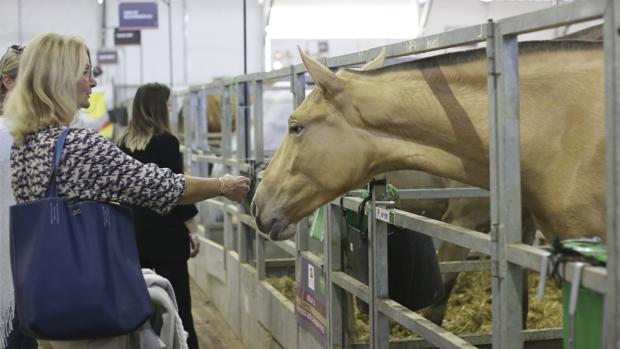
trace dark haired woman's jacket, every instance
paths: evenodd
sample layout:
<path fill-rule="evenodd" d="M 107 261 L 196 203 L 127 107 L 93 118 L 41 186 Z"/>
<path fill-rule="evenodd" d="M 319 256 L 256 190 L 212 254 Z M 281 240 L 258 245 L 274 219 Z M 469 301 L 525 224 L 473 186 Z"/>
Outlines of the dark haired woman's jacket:
<path fill-rule="evenodd" d="M 199 213 L 195 205 L 177 205 L 168 215 L 161 215 L 150 209 L 139 207 L 133 207 L 135 229 L 140 258 L 144 260 L 159 261 L 183 261 L 188 259 L 190 254 L 190 243 L 188 231 L 184 223 Z M 183 172 L 183 159 L 180 151 L 178 139 L 169 132 L 158 134 L 152 137 L 145 149 L 132 152 L 127 149 L 123 143 L 120 147 L 124 152 L 143 163 L 153 163 L 162 168 L 168 168 L 179 174 Z"/>

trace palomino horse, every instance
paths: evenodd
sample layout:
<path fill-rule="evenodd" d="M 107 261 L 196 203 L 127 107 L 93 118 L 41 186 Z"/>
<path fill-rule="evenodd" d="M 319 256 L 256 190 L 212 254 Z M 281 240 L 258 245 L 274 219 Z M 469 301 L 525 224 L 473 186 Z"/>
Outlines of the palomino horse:
<path fill-rule="evenodd" d="M 275 240 L 288 239 L 295 231 L 288 227 L 317 208 L 354 188 L 362 186 L 379 173 L 402 169 L 415 169 L 483 188 L 489 188 L 487 88 L 487 62 L 484 49 L 447 54 L 369 71 L 343 70 L 336 74 L 302 52 L 304 64 L 317 86 L 289 118 L 289 133 L 268 167 L 252 203 L 252 210 L 259 228 Z M 522 43 L 520 49 L 521 177 L 524 203 L 547 240 L 605 235 L 605 187 L 603 63 L 602 44 L 598 42 L 545 41 Z"/>

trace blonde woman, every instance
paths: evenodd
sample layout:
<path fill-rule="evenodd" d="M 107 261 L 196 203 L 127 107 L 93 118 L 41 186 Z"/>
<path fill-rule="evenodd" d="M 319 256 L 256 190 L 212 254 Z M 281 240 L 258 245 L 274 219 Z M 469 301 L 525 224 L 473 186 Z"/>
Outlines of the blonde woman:
<path fill-rule="evenodd" d="M 61 132 L 69 126 L 76 116 L 78 109 L 88 107 L 91 90 L 97 83 L 93 79 L 89 52 L 82 40 L 64 35 L 49 33 L 35 38 L 24 51 L 16 86 L 5 107 L 8 124 L 16 143 L 11 150 L 12 186 L 16 202 L 20 203 L 42 198 L 49 177 L 54 144 Z M 90 129 L 73 129 L 67 137 L 56 176 L 58 196 L 70 201 L 92 200 L 105 202 L 112 201 L 124 204 L 148 208 L 162 214 L 168 213 L 178 204 L 190 204 L 220 195 L 239 202 L 243 200 L 249 189 L 249 181 L 246 177 L 230 176 L 221 179 L 201 178 L 175 174 L 171 170 L 151 164 L 143 164 L 122 152 L 119 148 Z M 85 342 L 81 347 L 88 347 Z"/>
<path fill-rule="evenodd" d="M 21 56 L 24 47 L 20 45 L 11 45 L 0 59 L 0 250 L 0 298 L 0 348 L 7 348 L 12 349 L 17 348 L 24 349 L 37 347 L 36 341 L 21 334 L 16 328 L 14 313 L 14 294 L 9 249 L 9 206 L 13 204 L 14 200 L 10 185 L 10 169 L 9 162 L 10 148 L 13 142 L 2 116 L 2 107 L 7 96 L 14 88 Z"/>

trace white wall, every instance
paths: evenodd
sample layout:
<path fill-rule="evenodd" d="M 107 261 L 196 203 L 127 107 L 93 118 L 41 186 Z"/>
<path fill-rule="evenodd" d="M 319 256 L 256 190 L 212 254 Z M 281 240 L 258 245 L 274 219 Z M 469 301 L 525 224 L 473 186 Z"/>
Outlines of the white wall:
<path fill-rule="evenodd" d="M 228 0 L 172 0 L 172 21 L 173 73 L 174 85 L 178 87 L 209 82 L 215 77 L 239 75 L 243 73 L 243 0 L 232 1 Z M 159 17 L 159 28 L 142 30 L 142 59 L 139 47 L 129 46 L 119 49 L 126 56 L 127 68 L 126 74 L 122 74 L 122 66 L 118 69 L 123 81 L 130 85 L 155 81 L 170 83 L 170 74 L 168 16 L 168 8 L 162 1 L 158 1 Z M 247 0 L 248 72 L 261 70 L 263 55 L 261 10 L 257 1 Z M 108 40 L 109 46 L 113 46 L 113 28 L 118 26 L 118 5 L 121 0 L 107 0 L 107 11 Z M 188 36 L 183 36 L 184 22 Z M 144 71 L 141 77 L 140 65 Z M 183 18 L 187 13 L 187 21 Z"/>
<path fill-rule="evenodd" d="M 210 82 L 214 77 L 243 75 L 243 0 L 171 0 L 172 6 L 173 75 L 175 88 Z M 98 4 L 97 0 L 0 0 L 0 51 L 14 43 L 27 43 L 36 35 L 51 31 L 76 35 L 83 38 L 95 56 L 102 43 L 102 33 L 105 32 L 105 48 L 113 48 L 113 32 L 118 23 L 118 5 L 121 0 L 105 0 L 105 6 Z M 119 53 L 119 65 L 103 65 L 104 73 L 99 82 L 105 84 L 137 85 L 155 81 L 168 84 L 170 80 L 170 68 L 168 37 L 168 8 L 162 0 L 152 0 L 158 2 L 159 28 L 142 30 L 142 49 L 138 46 L 126 46 L 117 48 Z M 247 32 L 248 72 L 262 71 L 264 57 L 263 42 L 262 10 L 256 0 L 247 0 Z M 187 10 L 187 39 L 184 44 L 184 4 Z M 101 29 L 104 6 L 106 10 L 106 31 Z M 127 90 L 127 94 L 134 93 L 132 88 Z M 18 16 L 20 3 L 22 16 Z"/>
<path fill-rule="evenodd" d="M 4 54 L 5 48 L 16 43 L 26 43 L 38 35 L 47 32 L 56 32 L 75 35 L 83 38 L 89 47 L 93 48 L 97 47 L 101 20 L 101 10 L 96 0 L 0 0 L 0 51 Z M 21 3 L 21 17 L 18 10 Z"/>

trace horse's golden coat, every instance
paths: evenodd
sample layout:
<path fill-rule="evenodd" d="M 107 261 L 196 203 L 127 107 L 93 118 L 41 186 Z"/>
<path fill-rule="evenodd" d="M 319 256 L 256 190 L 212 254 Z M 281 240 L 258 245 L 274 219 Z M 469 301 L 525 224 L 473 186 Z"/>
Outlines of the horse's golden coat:
<path fill-rule="evenodd" d="M 489 188 L 487 61 L 482 53 L 474 51 L 441 56 L 367 72 L 341 71 L 336 75 L 316 61 L 302 54 L 306 67 L 318 86 L 289 118 L 290 131 L 269 166 L 254 198 L 254 211 L 258 225 L 274 239 L 287 238 L 286 228 L 317 208 L 353 188 L 363 185 L 376 174 L 399 169 L 416 169 L 484 188 Z M 605 166 L 603 56 L 601 43 L 558 41 L 521 44 L 520 59 L 521 160 L 523 200 L 547 239 L 605 235 Z"/>

